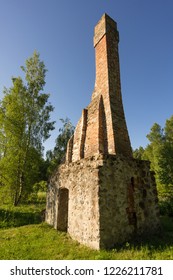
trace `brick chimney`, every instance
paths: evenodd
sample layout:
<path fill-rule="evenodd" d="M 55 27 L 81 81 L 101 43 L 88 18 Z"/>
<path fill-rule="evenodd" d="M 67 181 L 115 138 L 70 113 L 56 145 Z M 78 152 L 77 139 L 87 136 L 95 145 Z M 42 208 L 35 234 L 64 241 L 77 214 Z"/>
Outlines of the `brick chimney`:
<path fill-rule="evenodd" d="M 132 151 L 124 114 L 121 92 L 120 73 L 118 48 L 119 36 L 117 29 L 117 25 L 115 21 L 111 19 L 108 15 L 104 14 L 96 26 L 94 34 L 94 41 L 96 64 L 96 75 L 94 91 L 93 92 L 91 102 L 88 107 L 83 110 L 82 115 L 76 127 L 74 135 L 69 142 L 68 145 L 66 158 L 67 162 L 75 161 L 97 154 L 113 154 L 111 155 L 121 154 L 127 157 L 132 157 Z"/>
<path fill-rule="evenodd" d="M 107 129 L 108 151 L 109 154 L 123 154 L 132 157 L 132 151 L 129 137 L 124 114 L 121 91 L 120 73 L 119 58 L 118 48 L 119 38 L 119 33 L 117 29 L 117 23 L 106 14 L 104 14 L 98 23 L 95 28 L 94 37 L 95 56 L 96 62 L 96 71 L 95 88 L 92 96 L 92 100 L 101 94 L 103 96 L 103 100 L 105 111 L 106 125 Z"/>

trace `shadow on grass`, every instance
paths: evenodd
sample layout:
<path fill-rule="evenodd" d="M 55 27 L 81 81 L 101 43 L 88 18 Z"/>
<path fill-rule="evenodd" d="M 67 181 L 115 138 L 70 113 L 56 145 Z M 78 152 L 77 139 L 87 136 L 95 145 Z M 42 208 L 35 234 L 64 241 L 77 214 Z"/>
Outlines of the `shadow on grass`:
<path fill-rule="evenodd" d="M 31 224 L 38 224 L 42 222 L 42 214 L 40 210 L 39 209 L 33 210 L 32 208 L 28 210 L 26 207 L 16 207 L 18 208 L 6 209 L 0 208 L 0 228 L 18 227 L 21 226 Z"/>
<path fill-rule="evenodd" d="M 152 251 L 154 250 L 158 251 L 162 251 L 167 248 L 169 247 L 173 249 L 173 218 L 168 216 L 163 216 L 160 218 L 161 222 L 161 227 L 160 232 L 154 235 L 149 235 L 137 236 L 132 240 L 123 244 L 115 246 L 116 251 L 121 251 L 125 249 L 131 249 L 140 250 L 141 248 L 142 247 L 147 248 L 147 249 Z"/>

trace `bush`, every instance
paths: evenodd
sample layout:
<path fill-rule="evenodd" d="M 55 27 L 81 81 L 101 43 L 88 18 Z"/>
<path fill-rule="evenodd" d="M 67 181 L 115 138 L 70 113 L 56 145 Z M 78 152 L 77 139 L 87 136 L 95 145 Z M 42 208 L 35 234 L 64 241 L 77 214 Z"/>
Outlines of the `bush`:
<path fill-rule="evenodd" d="M 47 190 L 47 182 L 42 180 L 42 181 L 39 182 L 34 184 L 33 189 L 33 190 L 35 193 L 42 192 L 46 192 Z"/>
<path fill-rule="evenodd" d="M 160 199 L 159 204 L 160 210 L 160 214 L 162 215 L 166 215 L 172 217 L 173 217 L 173 197 L 165 199 Z"/>

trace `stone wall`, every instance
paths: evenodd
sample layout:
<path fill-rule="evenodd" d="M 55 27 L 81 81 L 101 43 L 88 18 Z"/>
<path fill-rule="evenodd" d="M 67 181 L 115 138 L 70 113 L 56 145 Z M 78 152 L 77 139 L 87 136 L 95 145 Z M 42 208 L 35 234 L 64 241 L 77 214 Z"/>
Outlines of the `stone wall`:
<path fill-rule="evenodd" d="M 115 244 L 124 242 L 138 234 L 148 233 L 151 234 L 156 232 L 159 228 L 159 213 L 157 201 L 157 193 L 154 178 L 149 169 L 149 162 L 130 159 L 128 160 L 121 156 L 110 156 L 104 157 L 101 156 L 97 157 L 91 157 L 72 163 L 62 165 L 51 179 L 48 193 L 47 202 L 46 221 L 57 229 L 62 230 L 66 228 L 71 237 L 81 243 L 96 249 L 105 248 L 112 248 Z M 68 191 L 68 206 L 61 199 L 63 189 Z"/>
<path fill-rule="evenodd" d="M 115 244 L 130 240 L 130 238 L 136 235 L 146 234 L 151 234 L 157 232 L 159 229 L 159 213 L 157 193 L 154 176 L 152 172 L 150 172 L 150 166 L 148 161 L 144 161 L 132 159 L 127 159 L 121 156 L 109 156 L 104 161 L 102 166 L 99 169 L 99 178 L 100 182 L 99 195 L 100 227 L 100 238 L 101 242 L 100 247 L 106 248 L 110 248 Z"/>
<path fill-rule="evenodd" d="M 59 205 L 61 202 L 60 198 L 59 193 L 61 189 L 66 188 L 69 190 L 68 209 L 68 221 L 67 230 L 71 237 L 76 240 L 93 248 L 99 249 L 100 236 L 99 229 L 99 179 L 98 174 L 99 170 L 100 160 L 96 160 L 96 162 L 94 158 L 87 160 L 83 159 L 74 163 L 66 164 L 62 165 L 52 177 L 49 183 L 49 190 L 47 196 L 46 216 L 46 220 L 49 224 L 53 225 L 56 229 L 61 230 L 63 217 L 59 221 L 58 219 L 59 215 L 58 211 L 61 211 L 60 207 L 64 208 L 64 205 Z"/>

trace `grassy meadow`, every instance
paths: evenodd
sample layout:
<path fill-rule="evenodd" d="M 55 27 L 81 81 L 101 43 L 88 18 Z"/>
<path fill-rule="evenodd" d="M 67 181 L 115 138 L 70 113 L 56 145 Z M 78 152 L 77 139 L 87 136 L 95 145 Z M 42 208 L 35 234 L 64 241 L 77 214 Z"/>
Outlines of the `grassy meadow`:
<path fill-rule="evenodd" d="M 42 221 L 42 211 L 45 207 L 45 202 L 43 201 L 38 203 L 18 206 L 19 207 L 0 206 L 0 259 L 3 260 L 52 260 L 114 260 L 131 260 L 135 259 L 142 260 L 153 259 L 168 260 L 173 259 L 173 217 L 161 216 L 162 230 L 161 234 L 150 239 L 147 238 L 131 242 L 127 242 L 121 246 L 118 246 L 112 250 L 105 250 L 97 251 L 81 245 L 77 242 L 73 241 L 67 233 L 57 231 Z"/>

